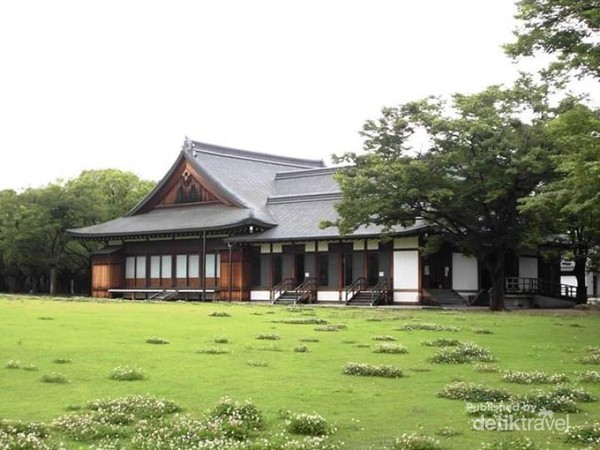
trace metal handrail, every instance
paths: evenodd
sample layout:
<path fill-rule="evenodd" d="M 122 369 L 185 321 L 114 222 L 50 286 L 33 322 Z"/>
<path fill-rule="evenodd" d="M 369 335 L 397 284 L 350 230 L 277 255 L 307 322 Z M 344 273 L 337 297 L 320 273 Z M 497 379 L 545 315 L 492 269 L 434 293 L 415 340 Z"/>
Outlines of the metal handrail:
<path fill-rule="evenodd" d="M 270 299 L 272 304 L 276 302 L 285 292 L 294 289 L 294 278 L 285 278 L 278 284 L 273 287 L 271 291 L 271 297 Z"/>
<path fill-rule="evenodd" d="M 515 277 L 505 277 L 505 286 L 506 292 L 513 293 L 536 293 L 568 300 L 575 300 L 577 296 L 577 288 L 576 286 L 559 283 L 555 283 L 537 278 Z"/>
<path fill-rule="evenodd" d="M 311 298 L 316 298 L 317 284 L 315 278 L 306 278 L 303 282 L 294 289 L 296 295 L 295 304 L 307 298 L 310 304 Z"/>
<path fill-rule="evenodd" d="M 350 284 L 345 290 L 345 304 L 347 305 L 350 300 L 363 289 L 364 291 L 367 287 L 367 279 L 364 277 L 359 277 Z"/>
<path fill-rule="evenodd" d="M 376 284 L 376 285 L 371 288 L 372 295 L 371 296 L 371 306 L 373 306 L 379 302 L 383 297 L 387 303 L 388 301 L 390 288 L 389 287 L 389 283 L 388 278 L 382 277 Z"/>

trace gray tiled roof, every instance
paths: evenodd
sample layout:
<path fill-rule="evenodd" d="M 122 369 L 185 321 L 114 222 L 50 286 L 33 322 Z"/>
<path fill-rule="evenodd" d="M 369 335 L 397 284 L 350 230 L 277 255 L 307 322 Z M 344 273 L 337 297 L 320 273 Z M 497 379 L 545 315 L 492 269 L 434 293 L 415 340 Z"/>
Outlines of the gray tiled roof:
<path fill-rule="evenodd" d="M 314 193 L 340 193 L 340 187 L 333 177 L 336 169 L 330 168 L 314 169 L 280 172 L 275 176 L 276 194 L 279 195 L 307 194 Z"/>
<path fill-rule="evenodd" d="M 336 169 L 325 167 L 322 161 L 299 159 L 226 148 L 198 142 L 186 141 L 186 145 L 169 171 L 152 192 L 125 216 L 105 223 L 69 231 L 72 235 L 82 238 L 104 238 L 176 233 L 191 233 L 206 230 L 233 229 L 252 224 L 267 231 L 230 238 L 237 241 L 295 240 L 340 237 L 338 230 L 334 227 L 323 229 L 319 227 L 322 220 L 335 220 L 337 216 L 334 206 L 341 197 L 340 189 L 333 176 Z M 227 206 L 220 204 L 201 204 L 156 208 L 148 212 L 146 206 L 157 192 L 166 184 L 177 168 L 183 161 L 188 161 L 194 168 L 211 186 L 237 206 Z M 382 229 L 376 227 L 361 227 L 352 235 L 359 236 L 377 236 Z M 396 229 L 400 233 L 409 233 L 422 228 L 424 224 L 418 224 L 413 227 Z"/>
<path fill-rule="evenodd" d="M 305 200 L 309 196 L 298 197 L 299 201 L 289 198 L 285 201 L 268 205 L 268 210 L 278 225 L 261 233 L 230 238 L 231 241 L 246 242 L 255 241 L 304 240 L 341 237 L 337 228 L 333 227 L 321 229 L 319 224 L 324 220 L 334 221 L 337 217 L 335 206 L 337 199 L 323 195 L 320 200 L 316 195 L 313 200 Z M 378 236 L 383 228 L 376 226 L 367 227 L 361 226 L 351 235 L 357 237 Z M 394 233 L 401 234 L 410 234 L 422 229 L 426 226 L 423 222 L 418 222 L 410 227 L 398 227 L 394 229 Z"/>
<path fill-rule="evenodd" d="M 261 217 L 257 217 L 251 209 L 232 207 L 214 204 L 209 205 L 170 207 L 156 209 L 148 213 L 124 217 L 100 224 L 69 231 L 73 236 L 92 238 L 103 238 L 175 233 L 187 233 L 196 231 L 224 229 L 237 227 L 248 224 L 267 226 L 273 226 L 273 222 L 264 221 Z"/>

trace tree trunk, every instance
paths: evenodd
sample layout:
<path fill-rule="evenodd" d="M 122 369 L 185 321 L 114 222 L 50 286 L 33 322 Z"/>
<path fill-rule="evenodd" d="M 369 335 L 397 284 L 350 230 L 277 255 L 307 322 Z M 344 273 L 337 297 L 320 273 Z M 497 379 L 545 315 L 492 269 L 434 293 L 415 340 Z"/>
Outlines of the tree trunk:
<path fill-rule="evenodd" d="M 587 303 L 587 297 L 586 274 L 586 263 L 587 258 L 582 256 L 577 256 L 573 259 L 575 260 L 574 275 L 577 281 L 577 289 L 576 302 L 579 304 L 583 304 Z"/>
<path fill-rule="evenodd" d="M 50 272 L 50 284 L 49 291 L 52 296 L 56 295 L 57 277 L 57 271 L 56 267 L 51 267 Z"/>
<path fill-rule="evenodd" d="M 490 309 L 493 311 L 501 311 L 506 310 L 504 299 L 504 287 L 505 283 L 504 276 L 504 264 L 505 256 L 503 252 L 499 252 L 487 257 L 485 262 L 491 278 L 492 289 L 492 293 L 490 297 Z"/>

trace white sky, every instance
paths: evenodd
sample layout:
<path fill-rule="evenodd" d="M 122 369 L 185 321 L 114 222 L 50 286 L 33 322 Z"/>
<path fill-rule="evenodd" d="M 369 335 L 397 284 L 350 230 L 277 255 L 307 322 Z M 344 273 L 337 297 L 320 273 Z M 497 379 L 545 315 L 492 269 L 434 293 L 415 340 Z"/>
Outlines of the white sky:
<path fill-rule="evenodd" d="M 365 120 L 378 117 L 381 108 L 433 94 L 478 91 L 491 84 L 506 83 L 515 77 L 516 69 L 499 46 L 512 40 L 514 0 L 268 0 L 160 1 L 8 0 L 0 2 L 0 189 L 39 186 L 59 178 L 76 177 L 82 170 L 111 167 L 133 171 L 144 178 L 158 180 L 164 175 L 177 156 L 186 135 L 195 140 L 249 150 L 327 160 L 332 153 L 361 150 L 362 142 L 358 134 Z"/>

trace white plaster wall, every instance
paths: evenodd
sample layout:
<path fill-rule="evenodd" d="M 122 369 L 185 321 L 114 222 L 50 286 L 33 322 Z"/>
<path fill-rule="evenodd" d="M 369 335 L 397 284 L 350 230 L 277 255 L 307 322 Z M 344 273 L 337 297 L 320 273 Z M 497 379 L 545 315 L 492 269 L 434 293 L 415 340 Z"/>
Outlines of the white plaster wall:
<path fill-rule="evenodd" d="M 368 239 L 367 242 L 367 250 L 378 250 L 379 248 L 379 241 L 376 239 Z"/>
<path fill-rule="evenodd" d="M 250 292 L 250 300 L 270 300 L 270 291 L 266 290 L 254 290 Z"/>
<path fill-rule="evenodd" d="M 419 300 L 419 296 L 418 292 L 394 292 L 393 297 L 393 301 L 396 303 L 417 303 Z"/>
<path fill-rule="evenodd" d="M 529 257 L 519 256 L 519 278 L 538 278 L 538 262 L 537 257 Z"/>
<path fill-rule="evenodd" d="M 463 290 L 467 291 L 471 290 L 476 291 L 478 288 L 478 268 L 477 259 L 474 257 L 464 255 L 460 253 L 453 253 L 452 258 L 452 288 L 457 291 Z"/>
<path fill-rule="evenodd" d="M 317 294 L 317 301 L 338 301 L 340 297 L 339 298 L 339 293 L 336 291 L 318 291 Z"/>
<path fill-rule="evenodd" d="M 593 276 L 596 274 L 591 272 L 586 274 L 586 284 L 588 296 L 593 296 Z M 561 284 L 564 284 L 574 286 L 578 285 L 576 277 L 572 275 L 562 275 L 561 278 Z"/>
<path fill-rule="evenodd" d="M 405 251 L 394 251 L 393 262 L 393 273 L 394 271 L 393 279 L 394 289 L 418 289 L 419 275 L 419 254 L 418 250 L 407 250 Z"/>
<path fill-rule="evenodd" d="M 413 249 L 418 248 L 418 236 L 410 236 L 412 237 L 395 238 L 394 241 L 394 249 Z"/>
<path fill-rule="evenodd" d="M 360 239 L 362 240 L 357 240 L 353 241 L 353 250 L 355 251 L 359 251 L 364 250 L 365 246 L 365 240 L 364 240 Z"/>

